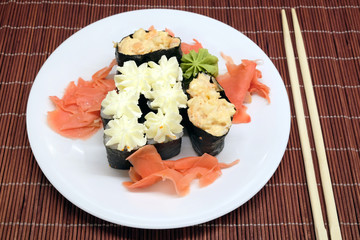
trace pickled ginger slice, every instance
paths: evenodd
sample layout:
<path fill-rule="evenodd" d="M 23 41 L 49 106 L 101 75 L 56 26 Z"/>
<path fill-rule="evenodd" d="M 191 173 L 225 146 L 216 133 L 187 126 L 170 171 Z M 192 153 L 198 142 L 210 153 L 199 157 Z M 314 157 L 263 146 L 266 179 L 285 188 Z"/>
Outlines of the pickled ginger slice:
<path fill-rule="evenodd" d="M 171 160 L 163 161 L 153 145 L 146 145 L 138 150 L 130 156 L 129 155 L 128 159 L 134 167 L 130 167 L 129 174 L 131 181 L 122 182 L 127 189 L 131 190 L 148 187 L 158 182 L 166 180 L 170 180 L 173 184 L 178 195 L 180 196 L 184 196 L 188 194 L 190 190 L 190 186 L 193 180 L 199 179 L 199 186 L 204 187 L 209 185 L 215 181 L 222 174 L 221 169 L 232 166 L 238 163 L 238 160 L 228 164 L 224 163 L 219 163 L 216 157 L 206 154 L 196 157 L 187 157 L 176 160 Z"/>
<path fill-rule="evenodd" d="M 189 43 L 182 42 L 181 45 L 181 49 L 183 53 L 184 54 L 188 54 L 191 50 L 195 50 L 193 51 L 198 52 L 200 48 L 203 48 L 202 44 L 197 40 L 195 39 L 193 39 L 194 43 L 189 44 Z"/>
<path fill-rule="evenodd" d="M 144 178 L 154 173 L 158 172 L 167 168 L 162 160 L 160 155 L 157 151 L 155 147 L 152 145 L 144 145 L 146 146 L 142 147 L 134 153 L 127 158 L 127 160 L 131 163 L 133 167 L 132 169 L 142 178 Z"/>
<path fill-rule="evenodd" d="M 235 64 L 231 57 L 224 55 L 226 54 L 221 53 L 221 56 L 225 59 L 226 63 L 227 73 L 220 75 L 216 78 L 219 83 L 224 89 L 226 94 L 230 101 L 234 104 L 236 108 L 236 112 L 233 118 L 233 123 L 247 123 L 251 121 L 250 115 L 246 112 L 247 108 L 243 103 L 251 103 L 251 98 L 250 94 L 256 93 L 270 102 L 269 94 L 270 88 L 257 80 L 261 77 L 261 73 L 257 68 L 256 70 L 257 65 L 256 61 L 253 61 L 244 59 L 239 65 Z"/>
<path fill-rule="evenodd" d="M 113 90 L 115 86 L 113 79 L 106 79 L 116 62 L 113 60 L 110 65 L 101 69 L 95 73 L 90 81 L 86 81 L 79 77 L 77 84 L 74 81 L 70 82 L 65 91 L 64 95 L 61 99 L 55 96 L 50 96 L 50 99 L 55 106 L 55 110 L 47 112 L 47 122 L 52 130 L 65 137 L 75 139 L 86 139 L 90 137 L 99 130 L 102 126 L 100 115 L 101 102 L 105 97 L 108 91 Z"/>

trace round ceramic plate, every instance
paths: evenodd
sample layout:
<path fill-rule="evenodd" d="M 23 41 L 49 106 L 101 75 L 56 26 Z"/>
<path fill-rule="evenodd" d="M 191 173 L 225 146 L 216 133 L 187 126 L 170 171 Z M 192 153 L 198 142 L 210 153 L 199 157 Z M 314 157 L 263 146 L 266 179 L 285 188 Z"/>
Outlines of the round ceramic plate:
<path fill-rule="evenodd" d="M 197 14 L 181 11 L 152 9 L 127 12 L 102 19 L 80 30 L 65 41 L 54 51 L 41 68 L 33 84 L 27 105 L 27 127 L 30 144 L 38 164 L 50 182 L 61 194 L 78 207 L 95 216 L 114 223 L 132 227 L 156 229 L 175 228 L 199 224 L 219 217 L 239 207 L 255 195 L 266 183 L 277 169 L 286 148 L 290 129 L 290 110 L 288 98 L 282 79 L 272 62 L 258 46 L 237 30 L 216 20 Z M 129 180 L 126 171 L 109 168 L 102 140 L 102 130 L 87 140 L 73 140 L 62 137 L 51 130 L 46 122 L 47 112 L 55 109 L 48 96 L 57 96 L 61 98 L 68 83 L 81 77 L 87 80 L 91 79 L 91 75 L 101 68 L 108 65 L 114 57 L 113 41 L 119 41 L 125 36 L 140 28 L 147 28 L 153 25 L 157 29 L 170 29 L 185 42 L 191 42 L 194 37 L 211 53 L 219 57 L 220 73 L 226 70 L 224 62 L 220 56 L 220 51 L 232 57 L 237 64 L 243 59 L 261 59 L 264 63 L 257 68 L 263 73 L 263 82 L 271 88 L 271 105 L 256 95 L 247 109 L 252 118 L 252 123 L 233 125 L 226 139 L 224 150 L 217 156 L 220 162 L 230 162 L 240 158 L 240 163 L 228 169 L 224 169 L 222 176 L 212 184 L 204 188 L 199 188 L 197 180 L 192 183 L 190 194 L 184 197 L 178 197 L 168 181 L 161 182 L 141 191 L 131 192 L 123 187 L 122 182 Z M 181 154 L 173 159 L 195 155 L 188 137 L 184 136 Z"/>

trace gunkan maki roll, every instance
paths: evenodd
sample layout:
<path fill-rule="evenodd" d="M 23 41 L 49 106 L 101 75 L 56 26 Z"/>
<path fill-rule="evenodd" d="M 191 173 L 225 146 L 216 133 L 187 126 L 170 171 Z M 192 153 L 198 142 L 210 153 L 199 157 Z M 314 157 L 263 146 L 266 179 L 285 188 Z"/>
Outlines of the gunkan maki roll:
<path fill-rule="evenodd" d="M 110 120 L 106 126 L 104 132 L 104 138 L 103 138 L 109 164 L 112 168 L 121 169 L 130 169 L 131 163 L 125 159 L 129 156 L 139 148 L 145 145 L 147 141 L 145 136 L 145 132 L 146 128 L 143 124 L 138 123 L 138 119 L 134 118 L 128 118 L 127 116 L 123 116 L 122 118 Z"/>
<path fill-rule="evenodd" d="M 147 129 L 145 130 L 146 136 L 148 140 L 147 144 L 153 144 L 156 148 L 163 160 L 168 159 L 177 155 L 180 153 L 182 136 L 183 136 L 183 126 L 181 125 L 182 117 L 179 113 L 179 111 L 169 111 L 165 113 L 159 108 L 157 113 L 153 112 L 149 112 L 145 117 L 146 121 L 144 123 Z"/>
<path fill-rule="evenodd" d="M 163 159 L 168 159 L 175 156 L 180 153 L 182 136 L 183 136 L 183 127 L 181 124 L 183 118 L 180 113 L 180 109 L 186 109 L 187 97 L 182 88 L 182 71 L 176 58 L 171 56 L 168 60 L 166 56 L 162 56 L 158 63 L 152 62 L 148 62 L 151 79 L 149 82 L 151 85 L 151 90 L 145 94 L 148 100 L 148 105 L 152 111 L 145 115 L 145 121 L 144 123 L 147 128 L 146 133 L 148 140 L 148 144 L 154 144 L 162 158 Z"/>
<path fill-rule="evenodd" d="M 131 60 L 136 62 L 137 65 L 141 65 L 143 63 L 151 61 L 158 62 L 163 55 L 164 55 L 168 58 L 175 56 L 180 63 L 182 55 L 181 46 L 180 48 L 181 42 L 180 38 L 174 37 L 165 31 L 157 31 L 156 29 L 152 29 L 148 31 L 141 28 L 128 36 L 124 37 L 120 42 L 114 44 L 115 50 L 115 55 L 118 65 L 121 66 L 126 62 Z"/>
<path fill-rule="evenodd" d="M 228 101 L 221 86 L 216 82 L 215 78 L 210 75 L 203 73 L 199 73 L 190 83 L 187 92 L 189 94 L 190 98 L 187 103 L 188 107 L 187 114 L 188 118 L 187 124 L 190 140 L 195 151 L 200 155 L 207 153 L 214 156 L 221 152 L 224 146 L 224 140 L 232 124 L 232 118 L 235 113 L 235 106 Z"/>

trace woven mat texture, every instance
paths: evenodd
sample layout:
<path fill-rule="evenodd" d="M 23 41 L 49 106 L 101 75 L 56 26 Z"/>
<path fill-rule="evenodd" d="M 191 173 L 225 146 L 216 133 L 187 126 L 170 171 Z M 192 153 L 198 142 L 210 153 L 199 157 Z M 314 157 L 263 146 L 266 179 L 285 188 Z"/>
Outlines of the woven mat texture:
<path fill-rule="evenodd" d="M 215 1 L 205 0 L 131 1 L 69 0 L 48 1 L 32 0 L 24 1 L 0 1 L 0 239 L 7 239 L 166 239 L 315 239 L 315 232 L 294 108 L 282 34 L 281 9 L 286 10 L 292 37 L 294 41 L 290 7 L 296 9 L 306 47 L 324 138 L 327 156 L 343 239 L 360 239 L 360 163 L 359 159 L 360 137 L 360 1 L 296 1 L 292 0 L 272 1 Z M 257 44 L 270 57 L 283 79 L 289 96 L 292 115 L 290 138 L 281 163 L 273 176 L 263 189 L 244 205 L 221 217 L 206 223 L 184 228 L 164 230 L 150 230 L 125 227 L 101 220 L 83 211 L 64 198 L 50 183 L 40 169 L 30 147 L 26 130 L 26 109 L 28 96 L 38 72 L 51 53 L 65 40 L 80 29 L 102 18 L 127 11 L 152 8 L 165 8 L 182 10 L 202 14 L 223 22 L 242 32 Z M 307 108 L 304 109 L 309 130 L 312 151 L 325 224 L 328 228 L 314 143 L 312 136 Z M 304 88 L 299 74 L 302 93 L 304 98 Z"/>

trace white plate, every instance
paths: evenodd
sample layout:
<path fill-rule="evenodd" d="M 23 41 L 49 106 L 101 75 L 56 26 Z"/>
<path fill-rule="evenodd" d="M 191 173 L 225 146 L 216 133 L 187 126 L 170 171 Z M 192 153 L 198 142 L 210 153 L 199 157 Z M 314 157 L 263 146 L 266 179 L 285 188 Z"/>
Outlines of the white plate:
<path fill-rule="evenodd" d="M 154 9 L 126 12 L 100 20 L 80 30 L 65 41 L 54 51 L 41 68 L 33 84 L 27 105 L 27 127 L 30 144 L 36 159 L 43 172 L 55 188 L 72 203 L 89 213 L 110 222 L 132 227 L 156 229 L 177 228 L 202 223 L 219 217 L 239 207 L 251 198 L 266 184 L 277 168 L 285 151 L 290 131 L 290 109 L 287 94 L 280 75 L 270 60 L 258 46 L 241 33 L 229 26 L 216 20 L 200 15 L 183 11 Z M 161 182 L 143 191 L 129 192 L 122 186 L 122 182 L 128 180 L 127 171 L 115 170 L 108 166 L 105 149 L 102 142 L 102 130 L 86 141 L 67 139 L 53 132 L 46 123 L 47 112 L 55 109 L 48 97 L 54 95 L 62 97 L 65 88 L 70 81 L 75 81 L 80 77 L 91 80 L 91 75 L 97 70 L 108 65 L 114 57 L 113 41 L 117 41 L 141 27 L 147 28 L 152 24 L 158 29 L 169 28 L 185 42 L 191 42 L 194 37 L 198 40 L 213 54 L 218 56 L 221 71 L 225 70 L 224 62 L 220 57 L 220 51 L 232 57 L 238 63 L 243 59 L 262 59 L 264 63 L 258 67 L 263 72 L 263 80 L 271 89 L 271 105 L 263 99 L 255 96 L 248 110 L 253 120 L 248 124 L 234 125 L 227 137 L 224 150 L 217 156 L 220 162 L 229 162 L 240 158 L 240 163 L 231 168 L 223 170 L 223 175 L 210 186 L 200 189 L 195 181 L 192 185 L 190 195 L 181 198 L 177 196 L 169 183 Z M 195 154 L 187 137 L 184 138 L 181 154 L 173 159 Z"/>

